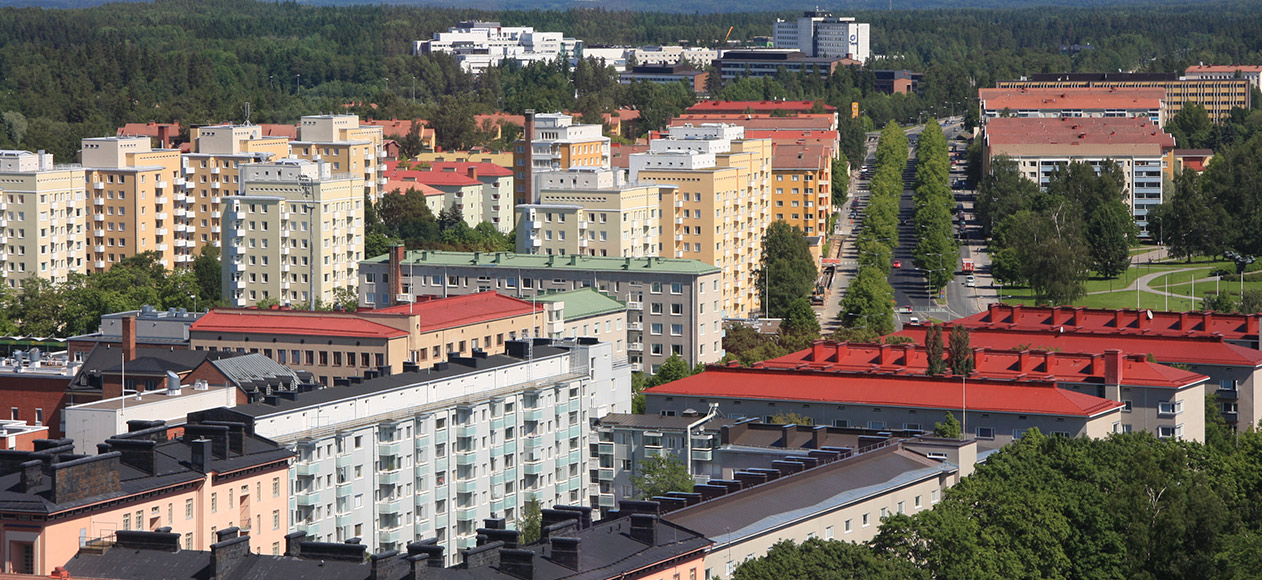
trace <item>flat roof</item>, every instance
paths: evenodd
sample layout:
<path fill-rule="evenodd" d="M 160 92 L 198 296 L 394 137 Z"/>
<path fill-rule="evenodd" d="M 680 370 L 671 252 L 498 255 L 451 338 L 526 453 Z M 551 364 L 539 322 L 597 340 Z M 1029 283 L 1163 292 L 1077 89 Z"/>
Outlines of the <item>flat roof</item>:
<path fill-rule="evenodd" d="M 500 294 L 492 291 L 478 293 L 420 301 L 413 304 L 401 304 L 370 311 L 383 314 L 414 315 L 419 317 L 420 332 L 429 332 L 518 316 L 530 316 L 543 309 L 528 301 Z"/>
<path fill-rule="evenodd" d="M 727 367 L 709 367 L 705 372 L 645 390 L 648 395 L 814 402 L 925 409 L 963 409 L 965 395 L 971 411 L 1089 417 L 1119 409 L 1122 403 L 1058 388 L 1051 382 L 1018 382 L 989 379 L 971 380 L 963 383 L 955 377 L 929 377 L 922 374 L 852 374 L 809 369 L 792 370 Z"/>
<path fill-rule="evenodd" d="M 536 301 L 548 303 L 553 302 L 563 302 L 563 316 L 565 321 L 578 320 L 597 315 L 621 311 L 626 309 L 626 304 L 607 295 L 593 288 L 584 288 L 575 290 L 544 295 L 536 297 Z"/>
<path fill-rule="evenodd" d="M 1145 117 L 1124 117 L 1102 118 L 1077 117 L 1071 118 L 1062 117 L 1058 118 L 995 118 L 988 121 L 986 127 L 986 143 L 992 147 L 1008 145 L 1061 145 L 1068 146 L 1091 145 L 1149 145 L 1164 149 L 1173 149 L 1176 145 L 1173 137 Z"/>
<path fill-rule="evenodd" d="M 1164 88 L 1081 87 L 1075 88 L 979 88 L 979 98 L 986 110 L 1011 109 L 1016 110 L 1065 109 L 1077 110 L 1088 109 L 1160 109 L 1167 92 Z"/>
<path fill-rule="evenodd" d="M 756 101 L 703 101 L 686 108 L 687 113 L 732 112 L 742 113 L 748 111 L 758 112 L 787 111 L 812 112 L 815 108 L 817 102 L 809 100 L 787 101 L 770 101 L 766 100 Z M 837 107 L 818 101 L 824 112 L 837 112 Z M 733 51 L 728 54 L 745 54 L 739 51 Z"/>
<path fill-rule="evenodd" d="M 522 254 L 510 252 L 454 252 L 430 250 L 413 250 L 406 253 L 401 265 L 480 267 L 502 268 L 506 270 L 523 269 L 540 270 L 547 269 L 577 271 L 632 271 L 650 274 L 671 274 L 702 275 L 720 272 L 718 267 L 695 260 L 652 257 L 630 258 L 575 255 L 562 256 L 533 254 Z M 384 254 L 361 261 L 360 265 L 389 263 L 389 254 Z"/>
<path fill-rule="evenodd" d="M 203 316 L 189 328 L 193 332 L 218 332 L 258 334 L 315 335 L 319 336 L 386 339 L 407 336 L 407 331 L 394 328 L 351 315 L 340 315 L 317 313 L 309 311 L 240 309 L 216 309 Z"/>

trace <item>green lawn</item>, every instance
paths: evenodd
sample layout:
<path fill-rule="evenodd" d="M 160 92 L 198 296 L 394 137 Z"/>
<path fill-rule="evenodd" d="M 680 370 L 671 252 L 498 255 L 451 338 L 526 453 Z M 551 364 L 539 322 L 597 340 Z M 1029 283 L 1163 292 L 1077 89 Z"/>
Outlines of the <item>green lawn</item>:
<path fill-rule="evenodd" d="M 1136 294 L 1134 290 L 1083 296 L 1074 305 L 1094 308 L 1117 309 L 1131 309 L 1136 308 Z M 1143 292 L 1139 292 L 1139 307 L 1144 309 L 1163 310 L 1167 308 L 1173 311 L 1195 310 L 1191 300 L 1171 297 L 1168 302 L 1164 296 Z M 1030 290 L 1022 288 L 1015 288 L 1004 291 L 1002 302 L 1009 303 L 1034 305 L 1035 301 L 1030 295 Z"/>

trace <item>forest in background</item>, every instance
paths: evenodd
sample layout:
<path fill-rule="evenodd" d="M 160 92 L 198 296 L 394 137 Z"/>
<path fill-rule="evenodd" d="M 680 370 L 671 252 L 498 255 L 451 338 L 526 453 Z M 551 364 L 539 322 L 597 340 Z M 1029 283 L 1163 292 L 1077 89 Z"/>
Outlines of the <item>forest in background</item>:
<path fill-rule="evenodd" d="M 733 40 L 769 35 L 775 17 L 792 18 L 797 12 L 671 14 L 597 9 L 490 11 L 385 5 L 336 7 L 240 0 L 162 0 L 152 3 L 123 3 L 71 10 L 0 8 L 0 113 L 5 114 L 0 146 L 51 150 L 63 161 L 72 161 L 81 137 L 111 134 L 123 123 L 152 121 L 194 124 L 244 120 L 244 103 L 250 102 L 253 122 L 294 122 L 302 114 L 342 110 L 345 103 L 377 104 L 351 111 L 383 118 L 436 115 L 444 96 L 476 94 L 470 109 L 451 102 L 446 112 L 456 117 L 497 108 L 509 110 L 536 103 L 522 94 L 575 95 L 544 104 L 595 110 L 628 104 L 666 116 L 689 102 L 676 88 L 623 89 L 609 86 L 610 70 L 600 70 L 585 87 L 569 66 L 505 67 L 498 78 L 473 80 L 448 59 L 411 56 L 412 43 L 466 19 L 485 19 L 567 33 L 591 45 L 714 44 L 733 26 Z M 886 96 L 864 90 L 861 71 L 848 73 L 852 78 L 822 82 L 791 78 L 752 82 L 731 91 L 739 96 L 819 98 L 844 105 L 857 99 L 873 126 L 914 119 L 922 110 L 963 111 L 974 100 L 976 87 L 1034 72 L 1131 70 L 1174 71 L 1197 62 L 1262 62 L 1262 14 L 1244 1 L 1187 5 L 1046 9 L 857 11 L 852 15 L 872 24 L 872 50 L 885 57 L 871 64 L 875 68 L 906 68 L 925 72 L 924 90 L 917 97 Z M 1089 51 L 1061 50 L 1075 44 L 1093 46 Z"/>

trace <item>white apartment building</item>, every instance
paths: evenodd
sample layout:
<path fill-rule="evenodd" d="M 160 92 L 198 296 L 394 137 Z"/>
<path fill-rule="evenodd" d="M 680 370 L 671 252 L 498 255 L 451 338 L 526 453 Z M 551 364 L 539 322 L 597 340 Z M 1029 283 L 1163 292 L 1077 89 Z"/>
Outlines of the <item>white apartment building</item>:
<path fill-rule="evenodd" d="M 623 171 L 589 168 L 573 168 L 566 171 L 554 171 L 537 174 L 539 203 L 517 206 L 517 252 L 533 254 L 584 254 L 596 256 L 646 257 L 660 255 L 662 248 L 659 219 L 661 198 L 672 196 L 675 187 L 668 185 L 628 183 Z"/>
<path fill-rule="evenodd" d="M 614 362 L 610 344 L 591 340 L 563 341 L 507 341 L 507 354 L 452 358 L 451 362 L 380 377 L 349 380 L 347 385 L 307 391 L 275 393 L 263 402 L 207 412 L 190 419 L 223 419 L 248 422 L 256 433 L 297 451 L 298 457 L 290 471 L 293 494 L 290 504 L 292 527 L 316 541 L 337 542 L 359 537 L 372 553 L 403 548 L 407 543 L 435 537 L 447 555 L 446 565 L 458 564 L 460 550 L 476 546 L 476 530 L 487 517 L 518 521 L 529 498 L 536 498 L 545 507 L 588 503 L 595 494 L 589 473 L 592 462 L 590 420 L 610 412 L 629 412 L 631 394 L 629 365 Z"/>
<path fill-rule="evenodd" d="M 328 303 L 336 299 L 334 292 L 339 289 L 354 290 L 357 282 L 357 264 L 363 257 L 363 227 L 364 197 L 362 176 L 357 173 L 333 173 L 329 164 L 296 159 L 285 159 L 280 161 L 242 165 L 240 170 L 242 195 L 225 199 L 223 205 L 225 229 L 225 249 L 222 260 L 224 296 L 235 306 L 251 306 L 264 299 L 275 298 L 282 303 L 309 304 L 313 299 Z"/>
<path fill-rule="evenodd" d="M 0 150 L 0 277 L 9 288 L 18 288 L 25 278 L 38 277 L 63 283 L 71 272 L 85 272 L 88 259 L 88 223 L 85 172 L 79 166 L 56 166 L 52 153 Z"/>
<path fill-rule="evenodd" d="M 721 56 L 721 51 L 716 49 L 700 47 L 664 46 L 649 46 L 633 48 L 629 51 L 637 65 L 674 65 L 686 60 L 700 69 L 708 66 Z"/>
<path fill-rule="evenodd" d="M 870 25 L 866 23 L 857 23 L 853 17 L 833 17 L 830 13 L 821 11 L 809 11 L 794 21 L 777 20 L 773 28 L 773 43 L 776 48 L 798 50 L 808 57 L 841 58 L 848 57 L 865 63 L 871 57 L 870 48 Z"/>
<path fill-rule="evenodd" d="M 478 74 L 507 60 L 515 61 L 524 64 L 539 61 L 551 61 L 563 56 L 573 62 L 582 52 L 582 41 L 566 37 L 561 32 L 537 32 L 531 27 L 506 27 L 497 22 L 470 21 L 461 23 L 445 32 L 434 33 L 432 40 L 414 42 L 414 54 L 448 53 L 455 55 L 463 71 Z"/>

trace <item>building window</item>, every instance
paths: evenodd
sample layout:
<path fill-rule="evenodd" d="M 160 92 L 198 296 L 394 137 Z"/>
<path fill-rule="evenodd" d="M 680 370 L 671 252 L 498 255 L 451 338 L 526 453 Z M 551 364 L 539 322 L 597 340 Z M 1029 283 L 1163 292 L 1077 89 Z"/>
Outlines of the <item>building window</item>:
<path fill-rule="evenodd" d="M 192 499 L 187 499 L 185 503 L 185 515 L 186 519 L 193 519 L 193 513 L 194 503 Z"/>
<path fill-rule="evenodd" d="M 1168 401 L 1166 402 L 1160 402 L 1158 406 L 1158 411 L 1160 415 L 1176 415 L 1182 412 L 1182 401 Z"/>
<path fill-rule="evenodd" d="M 976 437 L 980 439 L 994 439 L 994 432 L 993 428 L 989 427 L 976 427 Z"/>

